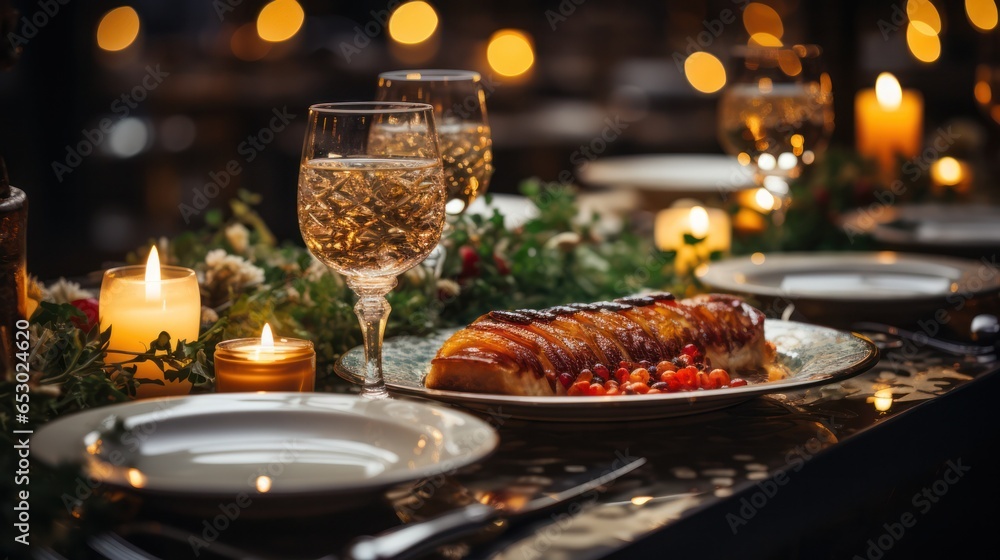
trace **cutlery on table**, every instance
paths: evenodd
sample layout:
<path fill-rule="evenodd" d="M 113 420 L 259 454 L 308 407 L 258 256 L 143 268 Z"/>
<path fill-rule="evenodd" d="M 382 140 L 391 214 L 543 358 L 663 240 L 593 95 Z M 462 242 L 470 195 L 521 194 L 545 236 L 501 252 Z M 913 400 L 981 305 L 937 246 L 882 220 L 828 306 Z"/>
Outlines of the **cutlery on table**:
<path fill-rule="evenodd" d="M 544 495 L 528 502 L 520 507 L 509 510 L 478 502 L 421 522 L 408 524 L 393 528 L 373 536 L 362 537 L 352 542 L 345 551 L 345 559 L 350 560 L 403 560 L 424 554 L 455 539 L 476 533 L 488 524 L 539 515 L 566 504 L 619 478 L 643 465 L 647 459 L 640 458 L 599 477 L 558 493 Z"/>
<path fill-rule="evenodd" d="M 888 335 L 913 342 L 918 345 L 925 346 L 960 356 L 984 356 L 998 353 L 997 340 L 1000 333 L 1000 324 L 996 316 L 984 314 L 975 317 L 970 325 L 970 339 L 978 342 L 974 344 L 959 342 L 932 337 L 923 332 L 915 332 L 891 325 L 874 322 L 860 322 L 852 324 L 852 330 L 876 333 Z"/>
<path fill-rule="evenodd" d="M 620 467 L 561 492 L 546 494 L 527 502 L 523 506 L 507 509 L 477 502 L 425 520 L 405 524 L 371 536 L 360 537 L 351 542 L 342 553 L 324 556 L 319 560 L 371 560 L 388 559 L 399 560 L 418 557 L 459 538 L 475 534 L 491 524 L 535 517 L 567 505 L 639 468 L 646 463 L 646 458 L 638 458 Z M 130 535 L 150 536 L 186 544 L 191 536 L 201 537 L 185 530 L 153 522 L 127 524 L 115 532 L 105 532 L 90 538 L 87 543 L 94 551 L 111 560 L 158 560 L 158 557 L 143 550 L 127 540 Z M 215 542 L 206 550 L 212 557 L 238 560 L 261 560 L 262 556 L 219 542 Z"/>

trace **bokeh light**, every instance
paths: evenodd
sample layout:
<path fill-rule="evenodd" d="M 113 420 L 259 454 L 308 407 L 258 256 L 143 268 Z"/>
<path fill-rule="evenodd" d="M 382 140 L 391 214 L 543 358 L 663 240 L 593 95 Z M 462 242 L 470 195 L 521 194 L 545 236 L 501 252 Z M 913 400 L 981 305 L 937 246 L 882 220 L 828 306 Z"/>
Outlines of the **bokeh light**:
<path fill-rule="evenodd" d="M 97 31 L 97 43 L 100 48 L 107 51 L 120 51 L 132 45 L 140 32 L 140 21 L 137 13 L 131 6 L 122 6 L 109 11 L 101 18 Z"/>
<path fill-rule="evenodd" d="M 906 13 L 914 30 L 928 36 L 936 36 L 941 32 L 942 26 L 940 15 L 933 3 L 928 0 L 908 0 L 906 4 Z"/>
<path fill-rule="evenodd" d="M 301 28 L 305 18 L 305 14 L 300 4 L 295 0 L 274 0 L 263 7 L 258 15 L 256 25 L 257 32 L 261 39 L 271 42 L 280 42 L 288 40 L 296 34 Z"/>
<path fill-rule="evenodd" d="M 779 14 L 771 7 L 761 3 L 754 2 L 747 5 L 743 12 L 743 23 L 748 33 L 752 36 L 759 33 L 767 34 L 779 39 L 783 36 L 783 25 Z"/>
<path fill-rule="evenodd" d="M 691 85 L 698 91 L 704 93 L 713 93 L 721 89 L 726 84 L 726 73 L 722 62 L 712 54 L 699 51 L 691 54 L 684 62 L 684 68 L 685 76 Z"/>
<path fill-rule="evenodd" d="M 994 0 L 965 0 L 965 8 L 966 14 L 971 24 L 980 31 L 989 31 L 995 28 L 998 22 L 998 10 Z"/>
<path fill-rule="evenodd" d="M 750 37 L 747 43 L 751 46 L 766 47 L 782 47 L 783 43 L 779 37 L 769 33 L 762 32 L 758 33 L 754 33 Z"/>
<path fill-rule="evenodd" d="M 529 35 L 522 31 L 511 29 L 503 29 L 494 33 L 489 42 L 487 49 L 487 59 L 492 69 L 503 76 L 518 76 L 528 71 L 534 63 L 534 49 Z"/>
<path fill-rule="evenodd" d="M 415 44 L 423 42 L 433 35 L 438 25 L 438 17 L 433 7 L 425 1 L 414 1 L 400 5 L 392 14 L 388 24 L 389 36 L 397 42 L 405 44 Z"/>
<path fill-rule="evenodd" d="M 934 34 L 928 35 L 918 30 L 915 24 L 912 22 L 907 26 L 906 37 L 908 47 L 912 55 L 918 60 L 922 62 L 929 63 L 936 61 L 940 56 L 941 52 L 941 43 L 938 35 Z"/>
<path fill-rule="evenodd" d="M 932 177 L 939 183 L 943 185 L 949 186 L 958 184 L 963 177 L 962 168 L 958 161 L 954 157 L 946 156 L 935 162 L 932 166 Z"/>

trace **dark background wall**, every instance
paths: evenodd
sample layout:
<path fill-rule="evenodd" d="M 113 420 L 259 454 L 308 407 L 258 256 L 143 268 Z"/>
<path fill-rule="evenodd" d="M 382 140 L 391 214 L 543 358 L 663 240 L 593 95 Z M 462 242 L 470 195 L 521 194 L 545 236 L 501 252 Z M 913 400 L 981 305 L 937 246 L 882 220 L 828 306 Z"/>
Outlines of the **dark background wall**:
<path fill-rule="evenodd" d="M 673 59 L 727 10 L 738 10 L 743 0 L 534 2 L 526 0 L 432 1 L 440 19 L 432 51 L 418 61 L 390 41 L 383 28 L 348 62 L 341 47 L 394 2 L 332 2 L 300 0 L 307 17 L 302 30 L 291 40 L 274 46 L 262 60 L 244 61 L 233 54 L 232 36 L 241 26 L 253 22 L 264 1 L 228 0 L 235 6 L 220 17 L 216 8 L 227 0 L 129 1 L 141 17 L 142 29 L 135 45 L 115 54 L 98 49 L 94 35 L 101 15 L 124 2 L 68 0 L 64 5 L 52 0 L 59 8 L 28 42 L 14 68 L 0 74 L 0 154 L 6 159 L 12 182 L 30 194 L 29 270 L 42 278 L 81 275 L 123 258 L 126 252 L 150 239 L 201 225 L 201 212 L 187 223 L 179 208 L 235 158 L 243 170 L 209 205 L 222 208 L 239 187 L 263 194 L 262 212 L 280 238 L 300 243 L 294 210 L 297 166 L 307 106 L 314 102 L 373 98 L 378 71 L 410 67 L 459 67 L 479 70 L 498 84 L 487 100 L 494 129 L 496 170 L 491 192 L 515 192 L 519 181 L 531 175 L 553 180 L 563 169 L 574 169 L 569 155 L 602 129 L 606 116 L 626 114 L 636 119 L 604 153 L 721 152 L 714 129 L 716 96 L 697 93 L 688 85 Z M 905 30 L 881 32 L 905 2 L 813 2 L 785 0 L 765 2 L 781 13 L 787 41 L 821 44 L 834 85 L 837 144 L 853 143 L 853 97 L 858 88 L 871 86 L 878 71 L 892 70 L 905 86 L 921 89 L 926 99 L 926 131 L 960 117 L 993 141 L 997 128 L 979 109 L 972 94 L 977 64 L 988 60 L 987 44 L 996 34 L 977 33 L 967 21 L 961 1 L 935 2 L 943 18 L 942 55 L 934 64 L 917 63 L 905 48 Z M 147 137 L 140 152 L 127 158 L 112 153 L 112 139 L 106 138 L 68 174 L 53 171 L 53 162 L 67 163 L 67 147 L 78 146 L 104 117 L 117 121 L 125 115 L 115 101 L 141 83 L 150 68 L 168 74 L 127 114 Z M 496 78 L 482 55 L 489 35 L 503 27 L 524 29 L 534 38 L 536 63 L 528 75 L 519 79 Z M 269 125 L 273 110 L 284 108 L 296 118 L 250 161 L 240 143 Z M 739 19 L 714 36 L 705 50 L 717 53 L 748 38 Z M 34 15 L 41 7 L 35 0 L 12 2 L 22 15 Z M 552 23 L 545 12 L 561 10 L 566 18 Z"/>

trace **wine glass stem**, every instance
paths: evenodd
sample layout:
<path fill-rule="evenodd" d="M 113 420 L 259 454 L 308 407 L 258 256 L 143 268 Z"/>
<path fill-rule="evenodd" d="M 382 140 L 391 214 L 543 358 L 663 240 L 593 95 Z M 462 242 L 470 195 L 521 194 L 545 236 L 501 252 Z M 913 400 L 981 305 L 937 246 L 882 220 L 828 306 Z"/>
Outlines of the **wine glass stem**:
<path fill-rule="evenodd" d="M 389 397 L 384 381 L 382 367 L 382 345 L 385 327 L 392 308 L 384 296 L 396 285 L 396 280 L 392 278 L 390 283 L 368 284 L 356 284 L 349 281 L 349 286 L 358 294 L 359 299 L 354 308 L 355 312 L 359 319 L 364 339 L 365 359 L 365 378 L 361 393 L 362 397 L 374 399 L 384 399 Z"/>

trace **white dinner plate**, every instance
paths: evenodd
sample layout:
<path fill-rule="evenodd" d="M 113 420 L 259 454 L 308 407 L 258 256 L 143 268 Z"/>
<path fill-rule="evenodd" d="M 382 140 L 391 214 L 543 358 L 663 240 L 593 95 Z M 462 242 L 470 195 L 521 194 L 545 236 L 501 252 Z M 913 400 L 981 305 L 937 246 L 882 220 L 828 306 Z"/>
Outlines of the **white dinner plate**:
<path fill-rule="evenodd" d="M 988 263 L 975 260 L 942 256 L 883 251 L 879 252 L 783 253 L 731 258 L 711 263 L 698 273 L 700 280 L 708 289 L 745 296 L 771 316 L 780 316 L 791 303 L 798 314 L 791 316 L 842 329 L 864 320 L 905 326 L 926 319 L 958 325 L 959 321 L 950 321 L 951 314 L 966 312 L 1000 293 L 1000 273 Z"/>
<path fill-rule="evenodd" d="M 901 247 L 945 249 L 951 247 L 967 248 L 974 247 L 1000 247 L 1000 207 L 980 204 L 930 204 L 910 204 L 887 207 L 875 217 L 870 211 L 860 211 L 850 214 L 843 219 L 843 225 L 857 231 L 869 233 L 875 240 Z"/>
<path fill-rule="evenodd" d="M 578 170 L 578 176 L 585 185 L 597 187 L 629 187 L 652 191 L 660 191 L 679 194 L 710 194 L 721 195 L 755 187 L 752 169 L 739 164 L 735 157 L 713 154 L 648 154 L 601 158 L 584 164 Z"/>
<path fill-rule="evenodd" d="M 244 515 L 299 515 L 332 512 L 377 496 L 379 492 L 399 484 L 445 473 L 483 458 L 495 449 L 499 435 L 486 422 L 455 409 L 403 399 L 371 401 L 352 395 L 317 393 L 224 393 L 143 400 L 107 406 L 61 417 L 43 426 L 32 438 L 32 455 L 51 466 L 64 462 L 82 462 L 88 476 L 110 487 L 135 492 L 172 508 L 198 514 L 231 502 L 240 505 Z"/>
<path fill-rule="evenodd" d="M 737 257 L 711 263 L 699 273 L 700 281 L 713 289 L 757 295 L 817 299 L 847 302 L 859 301 L 870 302 L 934 300 L 939 301 L 955 294 L 982 292 L 1000 288 L 1000 274 L 982 262 L 939 256 L 890 252 L 847 252 L 843 253 L 779 253 L 756 257 Z"/>
<path fill-rule="evenodd" d="M 776 345 L 779 362 L 789 373 L 786 379 L 753 383 L 740 387 L 647 395 L 589 396 L 516 396 L 435 390 L 424 387 L 423 380 L 437 351 L 455 329 L 442 330 L 429 337 L 398 337 L 386 340 L 383 349 L 383 370 L 389 391 L 402 395 L 412 395 L 454 404 L 486 413 L 532 420 L 580 422 L 631 421 L 689 415 L 724 408 L 767 394 L 794 390 L 843 380 L 867 370 L 878 361 L 878 349 L 871 341 L 860 335 L 819 326 L 788 321 L 766 320 L 765 337 Z M 360 383 L 363 378 L 363 348 L 355 348 L 343 355 L 336 365 L 337 373 L 351 382 Z"/>

